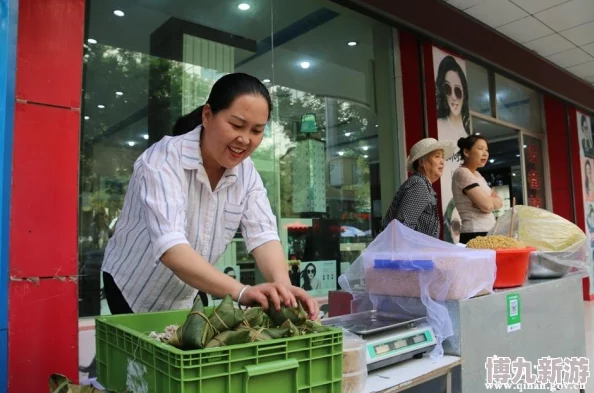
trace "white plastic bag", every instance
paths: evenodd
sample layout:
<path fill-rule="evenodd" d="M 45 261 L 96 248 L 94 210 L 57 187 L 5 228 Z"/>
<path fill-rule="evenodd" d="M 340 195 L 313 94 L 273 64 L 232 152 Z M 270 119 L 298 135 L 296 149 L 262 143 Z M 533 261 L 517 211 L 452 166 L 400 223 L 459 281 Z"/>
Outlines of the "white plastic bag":
<path fill-rule="evenodd" d="M 550 270 L 561 270 L 565 267 L 570 267 L 579 270 L 587 270 L 591 259 L 590 246 L 584 233 L 579 227 L 567 220 L 551 212 L 533 207 L 520 205 L 515 207 L 513 237 L 530 247 L 534 247 L 538 250 L 532 254 L 532 260 L 546 267 Z M 510 230 L 512 210 L 510 209 L 499 218 L 494 228 L 488 234 L 509 236 Z"/>
<path fill-rule="evenodd" d="M 460 300 L 492 292 L 496 274 L 495 251 L 462 248 L 415 231 L 394 220 L 387 227 L 368 247 L 339 279 L 339 284 L 343 290 L 353 293 L 367 292 L 378 310 L 394 313 L 408 314 L 412 317 L 426 316 L 439 343 L 430 355 L 434 358 L 443 356 L 442 341 L 453 334 L 451 321 L 444 302 L 448 300 Z M 425 310 L 419 309 L 419 298 Z"/>

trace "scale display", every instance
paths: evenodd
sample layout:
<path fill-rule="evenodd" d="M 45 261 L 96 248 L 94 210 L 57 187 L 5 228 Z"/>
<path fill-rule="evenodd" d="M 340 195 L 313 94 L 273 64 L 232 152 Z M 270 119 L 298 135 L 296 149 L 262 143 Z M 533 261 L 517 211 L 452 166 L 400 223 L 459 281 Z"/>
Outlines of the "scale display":
<path fill-rule="evenodd" d="M 425 334 L 419 334 L 412 336 L 395 340 L 390 342 L 387 342 L 371 346 L 372 351 L 375 356 L 382 356 L 409 346 L 419 344 L 427 341 L 427 338 Z"/>

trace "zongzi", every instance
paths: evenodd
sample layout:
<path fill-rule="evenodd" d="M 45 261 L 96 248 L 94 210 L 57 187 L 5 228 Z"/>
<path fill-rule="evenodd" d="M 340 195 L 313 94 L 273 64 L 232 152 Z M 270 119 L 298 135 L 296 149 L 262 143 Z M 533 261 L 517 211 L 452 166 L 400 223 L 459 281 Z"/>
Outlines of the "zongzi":
<path fill-rule="evenodd" d="M 215 330 L 209 319 L 204 313 L 204 307 L 200 297 L 197 297 L 195 302 L 183 325 L 177 329 L 176 333 L 169 339 L 169 344 L 182 349 L 186 349 L 190 350 L 195 349 L 202 349 L 215 335 Z"/>
<path fill-rule="evenodd" d="M 299 326 L 303 324 L 307 319 L 307 314 L 303 307 L 301 303 L 299 302 L 297 307 L 291 307 L 281 306 L 281 308 L 278 312 L 274 307 L 269 307 L 267 314 L 272 322 L 275 326 L 279 326 L 283 324 L 286 320 L 290 320 L 294 325 Z"/>
<path fill-rule="evenodd" d="M 289 331 L 289 328 L 263 328 L 265 327 L 257 328 L 250 328 L 238 327 L 239 331 L 248 331 L 249 335 L 249 342 L 265 341 L 267 340 L 285 337 Z"/>
<path fill-rule="evenodd" d="M 250 337 L 250 333 L 248 330 L 234 331 L 228 330 L 230 331 L 225 331 L 219 334 L 213 338 L 207 343 L 206 348 L 211 348 L 232 345 L 237 344 L 241 344 L 249 342 Z"/>
<path fill-rule="evenodd" d="M 231 295 L 226 295 L 223 300 L 213 312 L 212 316 L 209 319 L 213 328 L 215 329 L 215 335 L 225 331 L 234 329 L 241 323 L 244 318 L 244 312 L 240 309 L 234 307 L 233 300 Z"/>
<path fill-rule="evenodd" d="M 264 313 L 262 307 L 254 307 L 249 309 L 244 312 L 244 318 L 240 325 L 250 328 L 259 327 L 263 325 L 264 319 Z"/>

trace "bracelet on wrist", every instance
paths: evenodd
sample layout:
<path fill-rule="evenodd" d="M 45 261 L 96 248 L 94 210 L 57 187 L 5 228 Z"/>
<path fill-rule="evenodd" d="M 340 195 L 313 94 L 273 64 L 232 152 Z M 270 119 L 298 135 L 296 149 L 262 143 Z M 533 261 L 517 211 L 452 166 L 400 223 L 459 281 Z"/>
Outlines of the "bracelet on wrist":
<path fill-rule="evenodd" d="M 245 285 L 241 290 L 239 293 L 237 300 L 238 305 L 241 310 L 241 300 L 243 293 L 244 295 L 245 290 L 249 288 L 251 286 L 249 285 Z"/>

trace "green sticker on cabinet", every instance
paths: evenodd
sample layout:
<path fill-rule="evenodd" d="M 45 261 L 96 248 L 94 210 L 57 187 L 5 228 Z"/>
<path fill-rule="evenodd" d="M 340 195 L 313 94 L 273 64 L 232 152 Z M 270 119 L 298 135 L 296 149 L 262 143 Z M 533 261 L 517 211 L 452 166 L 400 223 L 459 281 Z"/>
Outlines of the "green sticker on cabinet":
<path fill-rule="evenodd" d="M 521 306 L 520 297 L 518 293 L 512 293 L 507 295 L 507 329 L 508 333 L 522 329 L 521 328 Z"/>

